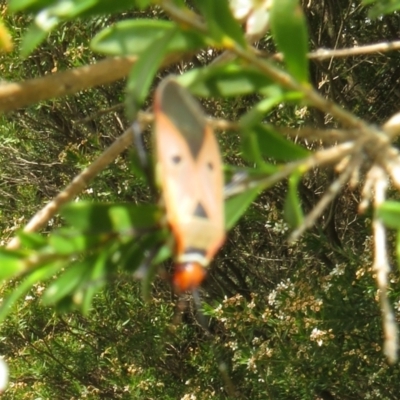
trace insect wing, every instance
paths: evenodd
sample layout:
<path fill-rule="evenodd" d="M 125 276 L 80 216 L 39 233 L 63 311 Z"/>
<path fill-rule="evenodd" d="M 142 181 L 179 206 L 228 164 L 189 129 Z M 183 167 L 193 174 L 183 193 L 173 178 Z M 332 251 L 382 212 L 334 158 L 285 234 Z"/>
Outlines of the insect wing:
<path fill-rule="evenodd" d="M 217 142 L 211 129 L 207 124 L 200 105 L 181 87 L 174 80 L 168 79 L 162 83 L 157 91 L 155 101 L 155 133 L 157 164 L 156 169 L 157 178 L 161 188 L 166 210 L 168 222 L 174 234 L 177 244 L 176 250 L 178 259 L 191 249 L 196 249 L 203 252 L 208 262 L 218 250 L 225 238 L 224 225 L 222 164 Z"/>

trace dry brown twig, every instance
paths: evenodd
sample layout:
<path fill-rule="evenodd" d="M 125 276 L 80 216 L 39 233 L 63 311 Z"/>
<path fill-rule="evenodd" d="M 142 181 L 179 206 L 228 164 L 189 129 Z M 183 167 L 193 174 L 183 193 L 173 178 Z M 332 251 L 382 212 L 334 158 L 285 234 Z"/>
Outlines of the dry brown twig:
<path fill-rule="evenodd" d="M 96 160 L 73 179 L 71 183 L 43 208 L 33 216 L 29 222 L 24 227 L 24 232 L 34 232 L 45 226 L 48 222 L 59 210 L 61 206 L 74 199 L 89 183 L 96 176 L 110 164 L 128 147 L 133 143 L 132 131 L 131 126 L 105 150 Z M 152 116 L 147 113 L 140 113 L 138 119 L 141 124 L 146 125 L 151 120 Z M 18 237 L 14 237 L 8 244 L 6 248 L 15 249 L 20 246 L 20 241 Z"/>

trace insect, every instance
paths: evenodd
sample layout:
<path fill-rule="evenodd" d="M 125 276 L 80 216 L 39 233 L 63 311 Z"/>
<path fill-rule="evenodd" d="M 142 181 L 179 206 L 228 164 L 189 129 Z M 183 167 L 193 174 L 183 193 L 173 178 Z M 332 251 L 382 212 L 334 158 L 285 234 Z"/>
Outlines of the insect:
<path fill-rule="evenodd" d="M 196 289 L 205 278 L 208 265 L 225 240 L 224 217 L 224 206 L 222 162 L 218 145 L 212 129 L 207 122 L 200 104 L 182 87 L 173 78 L 167 78 L 160 85 L 155 94 L 154 107 L 155 118 L 154 133 L 156 163 L 155 170 L 156 180 L 161 190 L 162 199 L 166 212 L 166 219 L 175 239 L 174 251 L 175 267 L 172 280 L 175 291 L 180 292 Z"/>

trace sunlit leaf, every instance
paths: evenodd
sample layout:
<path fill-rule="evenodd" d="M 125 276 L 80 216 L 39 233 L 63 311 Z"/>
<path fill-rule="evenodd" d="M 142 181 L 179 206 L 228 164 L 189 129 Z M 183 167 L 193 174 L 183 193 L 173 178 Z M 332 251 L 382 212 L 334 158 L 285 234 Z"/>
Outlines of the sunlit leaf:
<path fill-rule="evenodd" d="M 100 288 L 106 284 L 107 266 L 107 261 L 109 254 L 104 250 L 97 258 L 94 264 L 91 268 L 90 273 L 87 280 L 83 284 L 81 288 L 82 296 L 82 301 L 80 305 L 80 308 L 83 314 L 87 315 L 91 308 L 94 295 L 98 292 Z M 79 290 L 74 296 L 80 296 Z"/>
<path fill-rule="evenodd" d="M 249 129 L 252 129 L 249 131 L 244 131 L 243 134 L 244 137 L 243 142 L 243 151 L 247 160 L 256 162 L 260 162 L 259 158 L 260 156 L 265 157 L 272 158 L 279 161 L 292 161 L 307 157 L 309 155 L 309 151 L 298 145 L 288 140 L 281 135 L 273 131 L 271 127 L 259 124 Z M 255 154 L 255 152 L 250 151 L 248 143 L 249 140 L 253 141 L 252 149 L 259 151 L 259 155 Z"/>
<path fill-rule="evenodd" d="M 26 57 L 45 39 L 48 34 L 49 33 L 38 26 L 34 23 L 33 23 L 23 37 L 20 52 L 22 57 Z"/>
<path fill-rule="evenodd" d="M 304 217 L 301 205 L 301 201 L 298 194 L 298 185 L 302 177 L 302 173 L 296 172 L 291 175 L 289 179 L 288 186 L 288 191 L 287 195 L 285 199 L 284 208 L 284 215 L 286 220 L 291 227 L 294 228 L 298 227 L 303 221 Z"/>
<path fill-rule="evenodd" d="M 236 223 L 246 211 L 249 206 L 255 199 L 258 195 L 260 190 L 259 188 L 255 188 L 247 190 L 240 194 L 234 197 L 228 199 L 225 203 L 225 225 L 227 230 L 230 230 Z"/>
<path fill-rule="evenodd" d="M 368 14 L 370 18 L 376 18 L 381 16 L 384 15 L 392 13 L 395 11 L 400 10 L 400 1 L 398 0 L 364 0 L 361 2 L 365 5 L 367 5 L 375 3 L 373 7 L 371 8 L 370 9 Z"/>
<path fill-rule="evenodd" d="M 92 232 L 87 234 L 83 234 L 75 230 L 69 229 L 62 229 L 51 234 L 48 239 L 48 244 L 54 251 L 56 253 L 60 255 L 71 255 L 90 250 L 94 247 L 100 247 L 110 240 L 114 236 L 109 234 Z"/>
<path fill-rule="evenodd" d="M 147 255 L 147 261 L 145 258 L 144 263 L 140 268 L 142 273 L 141 282 L 143 299 L 144 298 L 147 302 L 150 298 L 151 290 L 151 286 L 158 272 L 160 267 L 160 263 L 167 259 L 167 258 L 171 257 L 171 251 L 170 247 L 166 244 L 162 245 L 160 245 L 153 248 Z"/>
<path fill-rule="evenodd" d="M 205 97 L 225 97 L 249 94 L 257 92 L 262 93 L 268 92 L 269 88 L 272 83 L 270 79 L 252 67 L 242 65 L 235 63 L 207 67 L 205 68 L 194 69 L 178 77 L 177 81 L 184 86 L 189 88 L 194 95 Z"/>
<path fill-rule="evenodd" d="M 300 93 L 296 92 L 287 92 L 283 91 L 281 87 L 277 85 L 269 85 L 262 93 L 267 97 L 262 100 L 256 104 L 245 114 L 241 118 L 239 122 L 241 129 L 245 131 L 256 125 L 266 119 L 269 112 L 273 110 L 276 106 L 286 101 L 296 101 L 300 100 L 304 96 Z"/>
<path fill-rule="evenodd" d="M 12 277 L 18 276 L 20 273 L 24 272 L 26 268 L 26 264 L 24 262 L 25 254 L 17 251 L 13 251 L 5 249 L 0 249 L 0 280 L 8 279 Z"/>
<path fill-rule="evenodd" d="M 135 119 L 137 113 L 140 109 L 149 93 L 150 87 L 166 52 L 169 43 L 177 31 L 173 29 L 165 33 L 160 32 L 160 36 L 154 39 L 154 40 L 145 51 L 143 51 L 136 63 L 134 65 L 129 75 L 127 86 L 127 96 L 126 100 L 127 110 L 127 114 L 130 120 Z"/>
<path fill-rule="evenodd" d="M 65 271 L 52 283 L 51 283 L 42 296 L 42 300 L 43 304 L 48 305 L 53 305 L 60 301 L 64 297 L 72 293 L 80 283 L 87 272 L 85 268 L 87 266 L 80 262 L 76 262 L 71 265 L 67 266 Z"/>
<path fill-rule="evenodd" d="M 385 201 L 380 207 L 376 209 L 377 216 L 381 219 L 387 227 L 396 229 L 400 229 L 400 202 L 392 201 Z"/>
<path fill-rule="evenodd" d="M 166 49 L 166 53 L 177 52 L 184 52 L 197 49 L 206 44 L 201 36 L 191 31 L 187 31 L 179 30 L 173 22 L 168 21 L 140 19 L 141 20 L 127 20 L 119 22 L 112 26 L 105 29 L 95 36 L 91 43 L 91 47 L 95 51 L 110 55 L 139 55 L 148 48 L 158 38 L 165 35 L 174 30 L 175 32 Z"/>
<path fill-rule="evenodd" d="M 22 248 L 35 249 L 39 249 L 47 245 L 47 239 L 44 235 L 34 232 L 27 232 L 21 231 L 17 233 Z"/>
<path fill-rule="evenodd" d="M 244 37 L 243 31 L 238 23 L 232 14 L 228 0 L 197 0 L 196 3 L 204 16 L 210 34 L 215 41 L 226 47 L 232 47 L 231 40 L 242 46 L 246 46 L 246 41 Z"/>
<path fill-rule="evenodd" d="M 57 262 L 50 264 L 46 265 L 41 268 L 34 271 L 26 277 L 23 281 L 18 283 L 17 287 L 13 288 L 9 295 L 6 296 L 1 304 L 0 309 L 0 322 L 2 322 L 7 315 L 11 310 L 11 308 L 15 303 L 19 299 L 31 289 L 33 285 L 38 282 L 46 280 L 52 276 L 61 268 L 63 264 L 59 262 Z"/>
<path fill-rule="evenodd" d="M 0 21 L 0 52 L 9 52 L 13 50 L 13 43 L 12 38 L 9 31 L 2 20 L 1 18 Z"/>
<path fill-rule="evenodd" d="M 273 0 L 270 12 L 270 22 L 272 34 L 278 48 L 284 54 L 284 61 L 288 70 L 298 81 L 303 83 L 308 82 L 309 75 L 307 54 L 308 52 L 308 33 L 306 21 L 300 2 L 297 0 Z"/>
<path fill-rule="evenodd" d="M 71 203 L 62 208 L 61 213 L 68 223 L 76 229 L 79 229 L 85 232 L 92 232 L 98 234 L 102 232 L 107 233 L 113 232 L 146 229 L 153 228 L 159 221 L 161 216 L 161 212 L 158 206 L 152 205 L 111 204 L 83 202 Z"/>
<path fill-rule="evenodd" d="M 34 11 L 40 10 L 45 8 L 51 5 L 51 4 L 55 4 L 58 0 L 8 0 L 7 5 L 8 3 L 9 11 L 14 12 L 23 10 Z"/>

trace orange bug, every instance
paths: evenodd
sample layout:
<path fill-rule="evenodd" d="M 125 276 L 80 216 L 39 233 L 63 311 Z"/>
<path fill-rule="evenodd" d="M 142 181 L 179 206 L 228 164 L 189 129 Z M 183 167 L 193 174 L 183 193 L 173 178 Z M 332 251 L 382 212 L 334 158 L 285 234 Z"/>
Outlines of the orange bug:
<path fill-rule="evenodd" d="M 154 107 L 155 118 L 154 133 L 156 153 L 156 179 L 161 191 L 167 220 L 175 239 L 175 268 L 173 278 L 173 284 L 176 291 L 181 292 L 197 288 L 205 278 L 206 268 L 225 240 L 224 217 L 224 204 L 222 162 L 217 142 L 212 129 L 207 123 L 201 106 L 187 91 L 171 78 L 167 78 L 160 85 L 155 94 Z"/>

